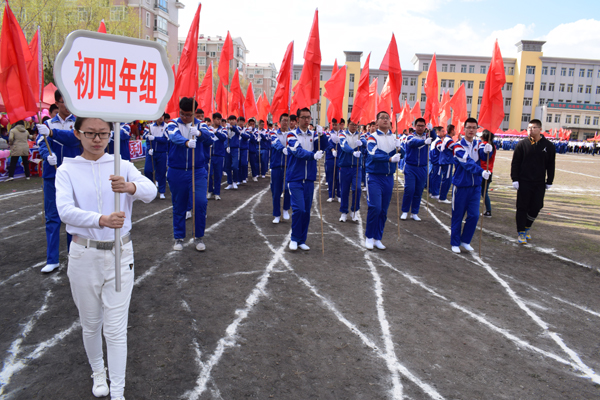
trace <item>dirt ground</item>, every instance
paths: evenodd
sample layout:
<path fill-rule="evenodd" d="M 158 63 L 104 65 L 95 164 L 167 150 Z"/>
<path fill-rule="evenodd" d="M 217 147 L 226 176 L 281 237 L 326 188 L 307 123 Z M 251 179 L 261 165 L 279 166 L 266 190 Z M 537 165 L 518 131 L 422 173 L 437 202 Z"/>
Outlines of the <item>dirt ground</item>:
<path fill-rule="evenodd" d="M 189 244 L 180 252 L 172 251 L 172 213 L 170 199 L 134 204 L 132 237 L 135 251 L 136 280 L 129 314 L 126 400 L 159 399 L 600 399 L 600 203 L 600 157 L 558 154 L 555 184 L 546 197 L 545 206 L 533 229 L 533 243 L 517 246 L 514 213 L 516 193 L 510 185 L 509 170 L 512 151 L 499 151 L 491 187 L 493 218 L 484 220 L 481 253 L 454 255 L 450 250 L 449 230 L 451 206 L 435 201 L 421 207 L 422 221 L 398 221 L 396 195 L 392 198 L 383 242 L 388 250 L 365 251 L 363 244 L 367 204 L 363 194 L 362 222 L 339 222 L 339 203 L 326 203 L 326 186 L 321 186 L 325 255 L 322 254 L 319 202 L 314 201 L 308 241 L 311 251 L 289 252 L 290 221 L 274 226 L 268 178 L 242 185 L 239 190 L 222 190 L 222 201 L 209 200 L 205 253 L 199 253 Z M 43 201 L 40 178 L 0 184 L 0 399 L 93 399 L 89 368 L 66 272 L 66 235 L 61 236 L 61 269 L 49 275 L 39 273 L 45 262 L 46 241 L 42 217 Z M 479 249 L 479 229 L 472 244 Z"/>

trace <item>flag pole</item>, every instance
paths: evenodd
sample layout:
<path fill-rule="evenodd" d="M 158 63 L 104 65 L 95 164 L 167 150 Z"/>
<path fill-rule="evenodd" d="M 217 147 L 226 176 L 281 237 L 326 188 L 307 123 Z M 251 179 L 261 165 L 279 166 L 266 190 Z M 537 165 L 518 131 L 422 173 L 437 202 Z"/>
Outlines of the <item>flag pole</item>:
<path fill-rule="evenodd" d="M 115 228 L 114 238 L 115 260 L 115 288 L 116 292 L 121 292 L 121 245 L 120 228 Z M 120 122 L 115 122 L 113 143 L 114 142 L 114 176 L 120 176 L 120 166 L 121 162 L 120 145 Z M 114 204 L 115 212 L 120 212 L 120 193 L 116 192 L 114 194 Z"/>
<path fill-rule="evenodd" d="M 484 193 L 480 202 L 480 211 L 481 219 L 480 228 L 479 249 L 479 256 L 481 259 L 481 246 L 482 240 L 483 220 L 482 209 L 481 205 L 483 202 L 488 190 L 489 178 L 485 183 L 485 188 Z M 487 153 L 487 158 L 486 171 L 489 172 L 489 159 L 490 155 L 491 154 Z"/>
<path fill-rule="evenodd" d="M 321 227 L 322 249 L 322 253 L 324 256 L 324 243 L 323 222 L 322 206 L 321 191 L 321 183 L 320 164 L 320 160 L 317 160 L 319 185 L 318 183 L 319 210 L 321 222 Z M 320 151 L 320 146 L 321 138 L 317 131 L 318 151 Z"/>
<path fill-rule="evenodd" d="M 354 216 L 356 219 L 356 213 L 359 211 L 357 210 L 358 204 L 358 194 L 361 190 L 359 178 L 359 168 L 361 160 L 361 156 L 357 159 L 356 178 L 355 193 L 354 212 Z M 359 138 L 359 142 L 360 140 L 360 134 L 358 134 Z M 359 151 L 358 148 L 357 146 L 357 150 Z"/>

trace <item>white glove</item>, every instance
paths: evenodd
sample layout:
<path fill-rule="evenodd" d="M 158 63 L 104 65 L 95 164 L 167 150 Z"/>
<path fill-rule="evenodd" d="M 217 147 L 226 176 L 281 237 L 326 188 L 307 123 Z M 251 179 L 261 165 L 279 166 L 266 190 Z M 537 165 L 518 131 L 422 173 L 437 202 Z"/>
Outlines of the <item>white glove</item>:
<path fill-rule="evenodd" d="M 319 136 L 323 133 L 323 129 L 319 124 L 316 129 L 317 132 Z"/>
<path fill-rule="evenodd" d="M 361 142 L 363 141 L 357 140 L 357 144 L 356 142 L 357 146 L 357 148 L 362 146 L 363 143 Z"/>
<path fill-rule="evenodd" d="M 547 190 L 551 189 L 552 185 L 550 185 L 546 184 L 546 190 Z"/>
<path fill-rule="evenodd" d="M 429 137 L 425 139 L 425 143 L 426 145 L 430 145 L 432 141 L 432 139 L 433 138 Z"/>
<path fill-rule="evenodd" d="M 320 160 L 323 156 L 323 152 L 322 150 L 318 150 L 314 155 L 314 159 L 316 160 Z"/>
<path fill-rule="evenodd" d="M 148 154 L 152 156 L 154 152 L 153 149 L 149 149 L 148 152 Z"/>
<path fill-rule="evenodd" d="M 337 151 L 336 150 L 332 150 L 331 152 L 334 158 L 337 157 Z"/>
<path fill-rule="evenodd" d="M 49 128 L 44 124 L 36 124 L 37 129 L 39 133 L 40 134 L 44 136 L 49 136 L 50 132 Z"/>
<path fill-rule="evenodd" d="M 390 162 L 394 163 L 398 163 L 401 159 L 401 154 L 397 153 L 391 157 Z"/>
<path fill-rule="evenodd" d="M 331 141 L 336 144 L 340 143 L 339 142 L 339 136 L 335 135 L 332 135 L 331 137 Z"/>
<path fill-rule="evenodd" d="M 200 136 L 200 131 L 194 126 L 190 128 L 190 135 L 194 137 Z"/>
<path fill-rule="evenodd" d="M 430 132 L 433 128 L 433 126 L 430 122 L 429 124 L 428 122 L 427 127 L 429 130 Z"/>
<path fill-rule="evenodd" d="M 227 153 L 230 154 L 230 147 L 227 147 L 226 150 Z"/>
<path fill-rule="evenodd" d="M 484 147 L 484 152 L 490 154 L 488 153 L 492 153 L 493 149 L 493 146 L 489 143 L 487 143 Z"/>
<path fill-rule="evenodd" d="M 194 139 L 190 140 L 188 140 L 187 144 L 188 148 L 194 149 L 195 147 L 196 149 L 196 140 Z"/>
<path fill-rule="evenodd" d="M 400 147 L 401 149 L 402 144 L 402 140 L 400 139 L 395 139 L 395 147 L 399 149 Z"/>
<path fill-rule="evenodd" d="M 52 154 L 54 155 L 49 155 L 46 159 L 49 164 L 54 166 L 57 165 L 57 158 L 56 154 Z"/>
<path fill-rule="evenodd" d="M 150 140 L 151 141 L 155 139 L 155 136 L 150 134 L 148 135 L 147 136 L 147 140 Z"/>
<path fill-rule="evenodd" d="M 490 177 L 491 173 L 489 171 L 485 170 L 482 172 L 482 176 L 484 180 L 488 180 Z"/>
<path fill-rule="evenodd" d="M 283 149 L 282 153 L 287 156 L 289 153 L 288 149 L 287 148 L 287 147 Z"/>
<path fill-rule="evenodd" d="M 360 158 L 361 154 L 361 152 L 359 151 L 354 151 L 353 154 L 354 157 L 359 158 Z"/>
<path fill-rule="evenodd" d="M 519 183 L 518 181 L 514 181 L 512 184 L 513 188 L 516 190 L 520 189 L 519 188 Z"/>

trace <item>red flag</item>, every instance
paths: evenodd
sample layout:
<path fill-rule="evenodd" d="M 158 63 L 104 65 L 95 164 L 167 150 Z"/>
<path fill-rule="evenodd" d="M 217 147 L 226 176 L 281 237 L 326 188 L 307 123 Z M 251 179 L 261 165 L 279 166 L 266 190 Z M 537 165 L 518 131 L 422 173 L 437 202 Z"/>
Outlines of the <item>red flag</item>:
<path fill-rule="evenodd" d="M 361 122 L 366 123 L 371 122 L 371 119 L 367 118 L 365 113 L 365 118 L 362 117 L 366 105 L 368 101 L 369 95 L 369 70 L 370 52 L 362 69 L 358 86 L 355 96 L 351 116 L 351 120 L 357 123 Z"/>
<path fill-rule="evenodd" d="M 327 110 L 327 121 L 331 123 L 331 120 L 334 118 L 338 119 L 341 118 L 341 114 L 338 118 L 338 116 L 333 116 L 334 110 L 334 108 L 330 105 Z M 337 59 L 335 59 L 332 71 L 331 78 L 339 69 L 337 62 Z M 326 93 L 325 92 L 324 97 L 328 98 Z"/>
<path fill-rule="evenodd" d="M 37 110 L 35 99 L 29 79 L 27 68 L 27 63 L 32 61 L 32 56 L 22 30 L 8 4 L 6 2 L 3 18 L 0 41 L 0 90 L 9 119 L 13 123 L 31 116 L 35 114 Z"/>
<path fill-rule="evenodd" d="M 218 86 L 216 98 L 217 107 L 217 111 L 222 114 L 223 118 L 227 118 L 228 98 L 228 93 L 221 83 L 219 83 Z"/>
<path fill-rule="evenodd" d="M 389 73 L 391 94 L 392 98 L 392 104 L 395 114 L 400 113 L 401 107 L 399 100 L 402 84 L 402 74 L 397 45 L 394 34 L 392 34 L 391 40 L 385 55 L 380 66 L 380 70 L 388 71 Z"/>
<path fill-rule="evenodd" d="M 450 100 L 449 91 L 444 91 L 442 97 L 442 99 L 440 107 L 440 125 L 447 129 L 448 121 L 450 119 L 451 115 L 450 105 L 449 104 Z"/>
<path fill-rule="evenodd" d="M 229 72 L 230 62 L 233 58 L 234 54 L 232 40 L 228 30 L 227 36 L 221 51 L 218 68 L 218 74 L 220 78 L 220 82 L 225 86 L 229 86 Z"/>
<path fill-rule="evenodd" d="M 106 28 L 105 23 L 103 18 L 100 22 L 98 30 L 99 33 L 107 33 L 107 32 Z"/>
<path fill-rule="evenodd" d="M 325 84 L 325 92 L 324 96 L 330 101 L 329 107 L 327 111 L 327 118 L 330 123 L 331 119 L 335 118 L 339 121 L 343 116 L 343 104 L 345 92 L 346 77 L 347 67 L 344 65 L 341 69 L 337 70 Z"/>
<path fill-rule="evenodd" d="M 174 90 L 171 98 L 167 106 L 167 113 L 173 116 L 178 114 L 179 110 L 179 100 L 183 97 L 191 97 L 195 95 L 198 85 L 198 69 L 197 56 L 198 42 L 199 20 L 201 8 L 200 3 L 190 27 L 183 50 L 182 51 L 175 81 Z"/>
<path fill-rule="evenodd" d="M 382 89 L 377 107 L 376 114 L 382 111 L 386 111 L 391 117 L 392 98 L 391 89 L 389 75 Z"/>
<path fill-rule="evenodd" d="M 502 88 L 506 81 L 504 66 L 502 57 L 497 40 L 496 40 L 490 66 L 487 75 L 480 110 L 479 125 L 493 132 L 499 128 L 503 121 L 504 117 L 504 102 L 502 92 Z"/>
<path fill-rule="evenodd" d="M 462 84 L 455 93 L 451 99 L 448 104 L 453 109 L 452 123 L 456 128 L 456 133 L 457 135 L 464 130 L 464 124 L 468 116 L 466 100 L 466 95 L 465 91 L 464 84 Z"/>
<path fill-rule="evenodd" d="M 244 116 L 244 96 L 240 85 L 239 76 L 239 70 L 236 68 L 235 72 L 232 79 L 230 94 L 231 92 L 231 100 L 229 104 L 229 112 L 237 116 Z"/>
<path fill-rule="evenodd" d="M 270 111 L 271 106 L 270 106 L 265 92 L 263 90 L 263 94 L 260 97 L 257 104 L 258 112 L 258 117 L 259 121 L 262 120 L 266 122 L 268 119 L 268 115 Z"/>
<path fill-rule="evenodd" d="M 427 75 L 425 86 L 426 102 L 424 116 L 426 123 L 431 123 L 436 126 L 438 125 L 439 109 L 440 108 L 438 83 L 436 61 L 436 55 L 434 54 Z"/>
<path fill-rule="evenodd" d="M 258 116 L 258 110 L 253 89 L 252 82 L 250 82 L 247 90 L 246 97 L 244 105 L 245 114 L 245 118 L 247 119 Z"/>
<path fill-rule="evenodd" d="M 378 99 L 377 91 L 378 83 L 378 78 L 375 78 L 369 87 L 368 97 L 365 106 L 363 113 L 361 115 L 361 121 L 366 124 L 366 123 L 371 122 L 376 120 L 377 101 Z"/>
<path fill-rule="evenodd" d="M 292 112 L 298 109 L 311 106 L 319 101 L 320 93 L 320 77 L 321 59 L 320 44 L 318 22 L 318 10 L 316 10 L 314 16 L 313 24 L 310 33 L 306 48 L 304 54 L 304 63 L 299 81 L 296 84 L 293 89 L 294 93 L 292 100 Z"/>
<path fill-rule="evenodd" d="M 44 86 L 43 77 L 43 67 L 40 34 L 40 29 L 38 26 L 38 29 L 34 35 L 28 47 L 32 56 L 32 60 L 27 63 L 27 67 L 29 79 L 36 104 L 40 102 L 42 90 Z"/>
<path fill-rule="evenodd" d="M 212 118 L 212 114 L 215 112 L 213 90 L 213 63 L 211 62 L 203 79 L 202 83 L 198 89 L 196 96 L 196 100 L 199 108 L 205 112 L 205 116 Z"/>
<path fill-rule="evenodd" d="M 292 41 L 288 46 L 283 59 L 277 79 L 277 84 L 271 106 L 271 112 L 274 121 L 278 121 L 282 113 L 290 113 L 292 80 L 293 74 L 293 58 L 294 42 Z"/>
<path fill-rule="evenodd" d="M 411 110 L 409 105 L 405 100 L 405 104 L 404 106 L 397 124 L 399 133 L 402 134 L 404 130 L 408 130 L 410 128 L 411 124 L 412 117 L 411 116 Z"/>
<path fill-rule="evenodd" d="M 420 102 L 421 101 L 417 100 L 413 107 L 411 111 L 411 115 L 412 119 L 411 118 L 411 123 L 418 118 L 422 118 L 420 106 Z"/>

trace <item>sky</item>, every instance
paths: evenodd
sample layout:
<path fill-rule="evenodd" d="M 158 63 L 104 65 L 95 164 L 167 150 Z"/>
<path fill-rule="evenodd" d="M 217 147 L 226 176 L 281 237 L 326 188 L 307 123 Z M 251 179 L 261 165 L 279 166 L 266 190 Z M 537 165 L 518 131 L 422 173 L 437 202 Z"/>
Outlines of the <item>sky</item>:
<path fill-rule="evenodd" d="M 207 0 L 202 3 L 199 32 L 207 36 L 226 36 L 228 29 L 233 37 L 241 37 L 249 51 L 247 63 L 274 63 L 278 70 L 289 42 L 294 41 L 294 64 L 302 64 L 304 51 L 316 9 L 318 8 L 322 65 L 333 65 L 335 58 L 340 64 L 345 61 L 344 51 L 363 51 L 362 63 L 371 51 L 371 68 L 378 68 L 394 33 L 396 38 L 402 69 L 411 70 L 415 68 L 411 61 L 415 53 L 462 55 L 491 56 L 494 40 L 498 40 L 503 57 L 517 57 L 516 43 L 523 39 L 547 41 L 543 49 L 544 56 L 596 59 L 600 59 L 600 0 L 555 1 L 517 0 L 348 0 L 302 1 L 276 0 Z M 185 39 L 198 3 L 194 0 L 179 0 L 187 6 L 179 12 L 179 37 Z"/>

